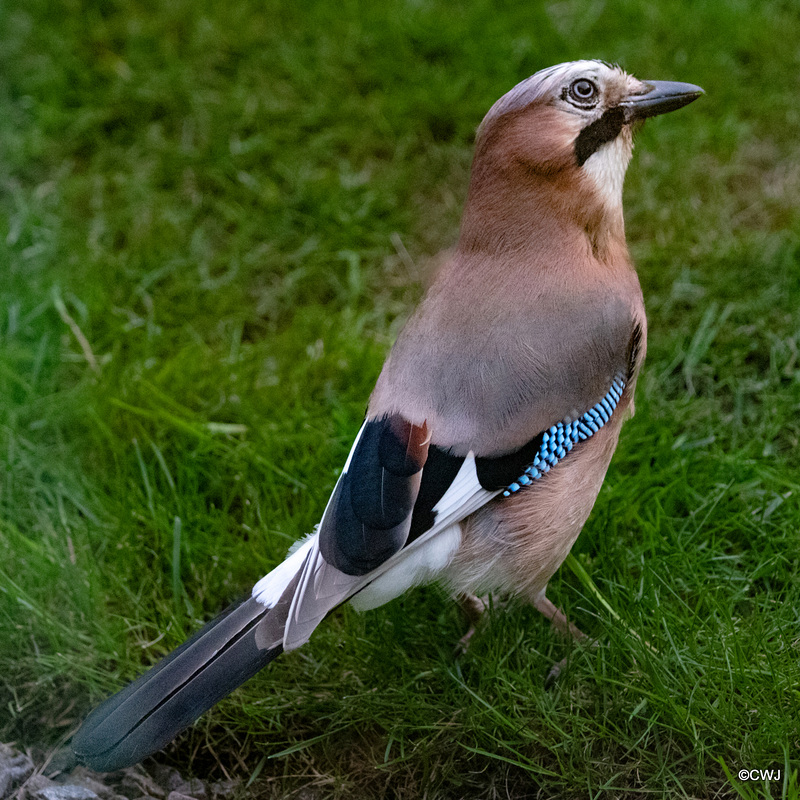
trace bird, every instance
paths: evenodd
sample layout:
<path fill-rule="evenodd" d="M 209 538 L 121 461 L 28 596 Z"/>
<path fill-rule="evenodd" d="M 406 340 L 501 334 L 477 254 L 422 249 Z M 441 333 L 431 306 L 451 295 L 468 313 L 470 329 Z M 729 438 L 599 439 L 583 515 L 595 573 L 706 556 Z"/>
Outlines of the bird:
<path fill-rule="evenodd" d="M 684 107 L 704 93 L 697 85 L 671 81 L 644 81 L 603 60 L 578 60 L 540 70 L 514 87 L 493 104 L 479 126 L 459 235 L 390 350 L 371 395 L 364 420 L 315 531 L 297 542 L 285 560 L 255 584 L 250 597 L 222 614 L 151 669 L 91 712 L 71 741 L 75 758 L 98 772 L 130 766 L 166 746 L 182 729 L 277 657 L 304 644 L 327 615 L 347 601 L 360 610 L 378 607 L 415 586 L 438 581 L 456 596 L 473 597 L 492 591 L 528 600 L 559 629 L 581 635 L 546 595 L 547 583 L 567 556 L 596 501 L 625 419 L 633 415 L 635 385 L 645 355 L 647 326 L 642 290 L 626 244 L 622 203 L 623 181 L 632 155 L 634 131 L 645 119 Z"/>

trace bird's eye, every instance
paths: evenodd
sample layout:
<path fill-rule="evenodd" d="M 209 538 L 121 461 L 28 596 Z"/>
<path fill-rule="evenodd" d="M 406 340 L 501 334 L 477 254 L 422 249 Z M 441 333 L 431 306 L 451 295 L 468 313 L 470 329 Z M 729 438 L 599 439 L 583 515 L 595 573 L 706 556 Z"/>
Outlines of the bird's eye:
<path fill-rule="evenodd" d="M 569 86 L 569 94 L 573 100 L 583 105 L 590 103 L 596 100 L 598 92 L 597 86 L 591 81 L 587 79 L 577 79 Z"/>

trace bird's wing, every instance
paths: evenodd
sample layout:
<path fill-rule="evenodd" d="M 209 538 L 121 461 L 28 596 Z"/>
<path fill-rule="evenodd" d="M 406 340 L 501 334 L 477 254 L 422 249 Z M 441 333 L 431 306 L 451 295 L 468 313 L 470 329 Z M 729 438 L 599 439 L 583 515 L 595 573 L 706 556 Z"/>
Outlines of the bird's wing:
<path fill-rule="evenodd" d="M 413 424 L 398 413 L 367 420 L 360 430 L 326 508 L 316 534 L 311 537 L 282 564 L 253 587 L 253 597 L 269 607 L 282 603 L 286 606 L 285 625 L 266 627 L 258 633 L 263 647 L 273 647 L 279 643 L 289 650 L 302 644 L 328 612 L 358 590 L 368 576 L 404 547 L 408 540 L 424 467 L 428 457 L 430 439 L 426 423 Z"/>
<path fill-rule="evenodd" d="M 633 376 L 642 332 L 633 325 L 626 354 L 624 347 L 618 371 L 606 382 L 605 393 L 594 402 L 584 401 L 580 415 L 570 411 L 582 400 L 565 397 L 563 414 L 512 451 L 492 458 L 469 452 L 461 456 L 435 444 L 436 432 L 424 422 L 414 425 L 397 412 L 369 419 L 363 424 L 327 506 L 317 532 L 253 588 L 253 598 L 270 608 L 281 606 L 281 613 L 270 615 L 257 637 L 261 648 L 282 647 L 287 650 L 301 646 L 330 611 L 403 562 L 412 562 L 421 545 L 456 524 L 502 492 L 511 493 L 547 472 L 576 445 L 585 440 L 609 420 Z M 429 565 L 419 564 L 420 572 L 430 571 Z"/>

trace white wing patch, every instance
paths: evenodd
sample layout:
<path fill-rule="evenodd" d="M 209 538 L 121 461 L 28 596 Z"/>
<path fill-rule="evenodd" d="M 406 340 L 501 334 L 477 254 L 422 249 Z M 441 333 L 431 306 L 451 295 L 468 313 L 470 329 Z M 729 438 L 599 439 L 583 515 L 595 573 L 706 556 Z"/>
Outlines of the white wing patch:
<path fill-rule="evenodd" d="M 490 491 L 483 488 L 478 480 L 474 455 L 471 451 L 464 461 L 459 471 L 450 486 L 434 508 L 437 515 L 435 524 L 429 532 L 420 537 L 420 541 L 428 537 L 433 531 L 441 529 L 441 527 L 463 519 L 500 493 L 500 490 Z"/>

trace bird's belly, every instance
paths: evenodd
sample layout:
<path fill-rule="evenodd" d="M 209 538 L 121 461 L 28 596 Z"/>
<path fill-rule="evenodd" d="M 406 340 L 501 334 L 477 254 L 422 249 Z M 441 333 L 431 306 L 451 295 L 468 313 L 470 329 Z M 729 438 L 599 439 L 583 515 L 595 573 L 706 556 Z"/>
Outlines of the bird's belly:
<path fill-rule="evenodd" d="M 462 522 L 462 543 L 441 577 L 454 592 L 479 594 L 489 591 L 505 592 L 532 600 L 546 588 L 547 583 L 569 553 L 593 507 L 617 442 L 621 421 L 619 417 L 572 451 L 562 462 L 529 486 L 508 497 L 499 497 Z"/>

